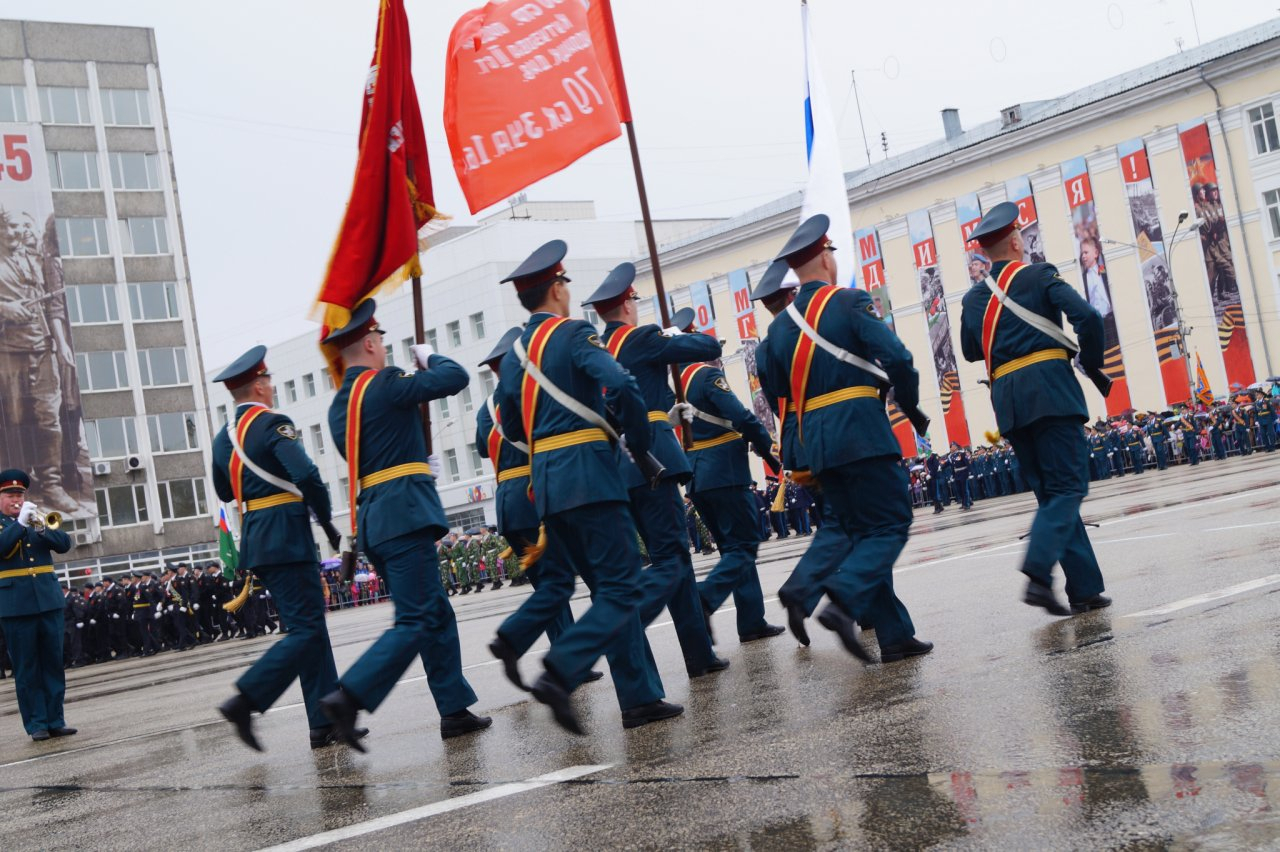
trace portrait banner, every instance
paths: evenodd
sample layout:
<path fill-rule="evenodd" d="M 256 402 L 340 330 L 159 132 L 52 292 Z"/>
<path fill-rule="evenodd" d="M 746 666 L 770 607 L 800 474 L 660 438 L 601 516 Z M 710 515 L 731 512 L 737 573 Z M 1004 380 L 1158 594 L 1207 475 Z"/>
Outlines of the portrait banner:
<path fill-rule="evenodd" d="M 734 307 L 739 339 L 741 342 L 758 339 L 758 331 L 755 319 L 754 304 L 751 300 L 750 295 L 751 290 L 749 277 L 745 269 L 740 269 L 729 272 L 728 279 L 730 292 Z"/>
<path fill-rule="evenodd" d="M 965 414 L 947 306 L 931 221 L 927 211 L 920 210 L 907 214 L 907 226 L 920 286 L 923 310 L 926 320 L 948 440 L 966 447 L 970 445 L 969 431 Z"/>
<path fill-rule="evenodd" d="M 1246 387 L 1256 380 L 1224 208 L 1221 198 L 1207 122 L 1201 121 L 1179 125 L 1179 135 L 1194 207 L 1194 216 L 1202 221 L 1199 232 L 1207 279 L 1230 391 Z"/>
<path fill-rule="evenodd" d="M 990 273 L 992 263 L 977 241 L 970 239 L 970 235 L 979 223 L 983 215 L 980 202 L 976 193 L 969 193 L 956 198 L 957 215 L 966 254 L 966 266 L 970 284 L 982 283 Z"/>
<path fill-rule="evenodd" d="M 1114 416 L 1132 407 L 1128 389 L 1110 285 L 1087 164 L 1084 157 L 1077 157 L 1062 164 L 1063 184 L 1072 221 L 1072 232 L 1078 265 L 1087 300 L 1101 314 L 1104 325 L 1104 358 L 1103 371 L 1113 382 L 1112 390 L 1105 400 L 1107 416 Z"/>
<path fill-rule="evenodd" d="M 1187 353 L 1181 350 L 1177 316 L 1170 272 L 1156 195 L 1143 140 L 1139 138 L 1126 141 L 1117 146 L 1120 168 L 1131 213 L 1138 259 L 1154 338 L 1166 405 L 1185 402 L 1190 396 Z"/>
<path fill-rule="evenodd" d="M 756 359 L 759 343 L 758 332 L 755 319 L 754 304 L 750 299 L 751 283 L 746 269 L 737 269 L 728 274 L 729 287 L 734 306 L 742 359 L 747 378 L 752 411 L 776 441 L 777 437 L 775 415 L 765 397 L 759 379 Z"/>
<path fill-rule="evenodd" d="M 97 514 L 83 420 L 80 380 L 90 378 L 80 373 L 74 352 L 59 242 L 59 224 L 55 218 L 48 161 L 40 124 L 4 123 L 0 125 L 0 381 L 0 467 L 23 469 L 33 480 L 27 497 L 44 511 L 56 510 L 70 517 L 96 518 Z M 109 352 L 81 354 L 86 371 L 101 368 L 103 385 L 117 386 L 124 357 Z M 83 235 L 74 229 L 67 220 L 64 238 L 96 241 L 98 234 L 91 229 Z M 114 300 L 117 294 L 112 284 L 103 298 Z"/>
<path fill-rule="evenodd" d="M 696 281 L 688 286 L 691 302 L 695 315 L 694 326 L 697 331 L 714 337 L 716 334 L 714 308 L 708 283 L 704 281 Z"/>
<path fill-rule="evenodd" d="M 1024 241 L 1024 251 L 1023 262 L 1028 263 L 1046 263 L 1046 252 L 1044 247 L 1038 215 L 1029 178 L 1025 175 L 1008 180 L 1005 185 L 1008 199 L 1017 205 L 1019 212 L 1017 223 Z"/>
<path fill-rule="evenodd" d="M 880 243 L 876 229 L 872 227 L 857 230 L 854 235 L 859 271 L 858 282 L 871 296 L 877 314 L 891 329 L 895 329 L 892 311 L 892 307 Z M 894 433 L 904 457 L 908 458 L 918 454 L 914 431 L 906 417 L 894 401 L 891 391 L 887 401 L 887 413 Z"/>

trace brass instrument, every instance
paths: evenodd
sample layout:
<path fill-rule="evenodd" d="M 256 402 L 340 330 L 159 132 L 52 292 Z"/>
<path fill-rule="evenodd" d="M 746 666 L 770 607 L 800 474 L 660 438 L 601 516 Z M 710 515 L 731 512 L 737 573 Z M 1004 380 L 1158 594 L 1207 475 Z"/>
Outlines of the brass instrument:
<path fill-rule="evenodd" d="M 51 530 L 57 530 L 61 527 L 62 521 L 62 517 L 61 513 L 54 511 L 43 513 L 37 511 L 32 514 L 31 519 L 31 526 L 38 531 Z"/>

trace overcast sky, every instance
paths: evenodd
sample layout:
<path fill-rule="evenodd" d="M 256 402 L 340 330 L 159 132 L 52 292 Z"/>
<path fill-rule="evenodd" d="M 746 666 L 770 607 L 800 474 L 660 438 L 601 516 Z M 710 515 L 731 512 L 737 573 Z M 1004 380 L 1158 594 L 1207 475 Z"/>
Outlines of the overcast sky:
<path fill-rule="evenodd" d="M 220 366 L 256 342 L 271 344 L 315 328 L 307 319 L 350 191 L 363 84 L 373 48 L 379 0 L 224 0 L 216 5 L 155 0 L 5 0 L 0 15 L 11 18 L 153 27 L 156 33 L 205 365 Z M 1276 15 L 1276 0 L 1145 0 L 856 2 L 852 0 L 810 0 L 816 36 L 847 171 L 867 163 L 850 81 L 855 71 L 872 158 L 881 158 L 880 135 L 885 132 L 892 155 L 942 137 L 940 109 L 956 106 L 966 127 L 994 118 L 1004 105 L 1054 97 L 1178 51 L 1252 25 Z M 664 218 L 732 215 L 802 187 L 805 175 L 801 102 L 802 67 L 799 0 L 612 0 L 653 213 Z M 406 0 L 414 46 L 414 73 L 429 141 L 437 207 L 463 224 L 470 219 L 453 171 L 441 121 L 445 43 L 455 20 L 479 0 Z M 637 219 L 638 205 L 625 139 L 619 139 L 527 190 L 531 200 L 593 200 L 602 219 Z"/>

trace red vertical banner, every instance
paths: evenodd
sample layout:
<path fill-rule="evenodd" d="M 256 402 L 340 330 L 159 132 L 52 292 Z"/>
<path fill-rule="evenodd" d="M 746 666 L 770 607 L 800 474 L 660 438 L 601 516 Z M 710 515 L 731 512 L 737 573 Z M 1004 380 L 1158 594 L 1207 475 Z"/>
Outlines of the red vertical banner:
<path fill-rule="evenodd" d="M 923 307 L 926 320 L 948 440 L 967 447 L 971 442 L 964 408 L 945 295 L 931 222 L 927 211 L 921 210 L 907 214 L 907 225 L 920 285 Z"/>
<path fill-rule="evenodd" d="M 854 236 L 859 265 L 858 283 L 870 293 L 877 315 L 893 330 L 894 322 L 880 243 L 876 229 L 872 227 L 857 230 Z M 910 458 L 920 454 L 914 430 L 890 394 L 887 410 L 891 426 L 904 458 Z"/>
<path fill-rule="evenodd" d="M 1072 231 L 1078 265 L 1087 300 L 1101 314 L 1104 325 L 1104 358 L 1103 371 L 1113 382 L 1112 390 L 1105 400 L 1107 416 L 1115 416 L 1132 407 L 1127 382 L 1106 261 L 1103 253 L 1095 201 L 1085 157 L 1078 157 L 1062 164 L 1063 184 L 1072 221 Z"/>
<path fill-rule="evenodd" d="M 1255 375 L 1225 213 L 1221 197 L 1208 127 L 1205 120 L 1179 125 L 1179 135 L 1194 206 L 1194 215 L 1202 221 L 1199 233 L 1206 274 L 1228 381 L 1231 391 L 1255 382 Z"/>
<path fill-rule="evenodd" d="M 1139 264 L 1154 337 L 1166 404 L 1182 403 L 1190 397 L 1188 353 L 1182 350 L 1170 272 L 1156 195 L 1143 139 L 1139 138 L 1121 143 L 1117 148 L 1118 159 L 1132 218 Z"/>
<path fill-rule="evenodd" d="M 750 298 L 751 286 L 749 277 L 745 269 L 730 271 L 727 277 L 733 304 L 741 348 L 742 361 L 747 375 L 752 411 L 775 439 L 777 435 L 774 414 L 765 397 L 759 380 L 756 357 L 759 343 L 753 303 Z"/>

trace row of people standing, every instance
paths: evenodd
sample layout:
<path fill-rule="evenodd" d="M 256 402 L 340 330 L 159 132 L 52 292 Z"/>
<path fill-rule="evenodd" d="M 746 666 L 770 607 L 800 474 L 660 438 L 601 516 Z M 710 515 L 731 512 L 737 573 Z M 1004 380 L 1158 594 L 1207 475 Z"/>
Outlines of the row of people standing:
<path fill-rule="evenodd" d="M 506 569 L 509 562 L 514 565 L 514 561 L 503 557 L 510 547 L 505 539 L 496 533 L 496 528 L 485 527 L 460 533 L 451 532 L 438 542 L 437 547 L 441 580 L 450 596 L 483 591 L 487 584 L 492 591 L 502 589 L 505 580 L 516 581 L 518 576 L 510 576 Z"/>

